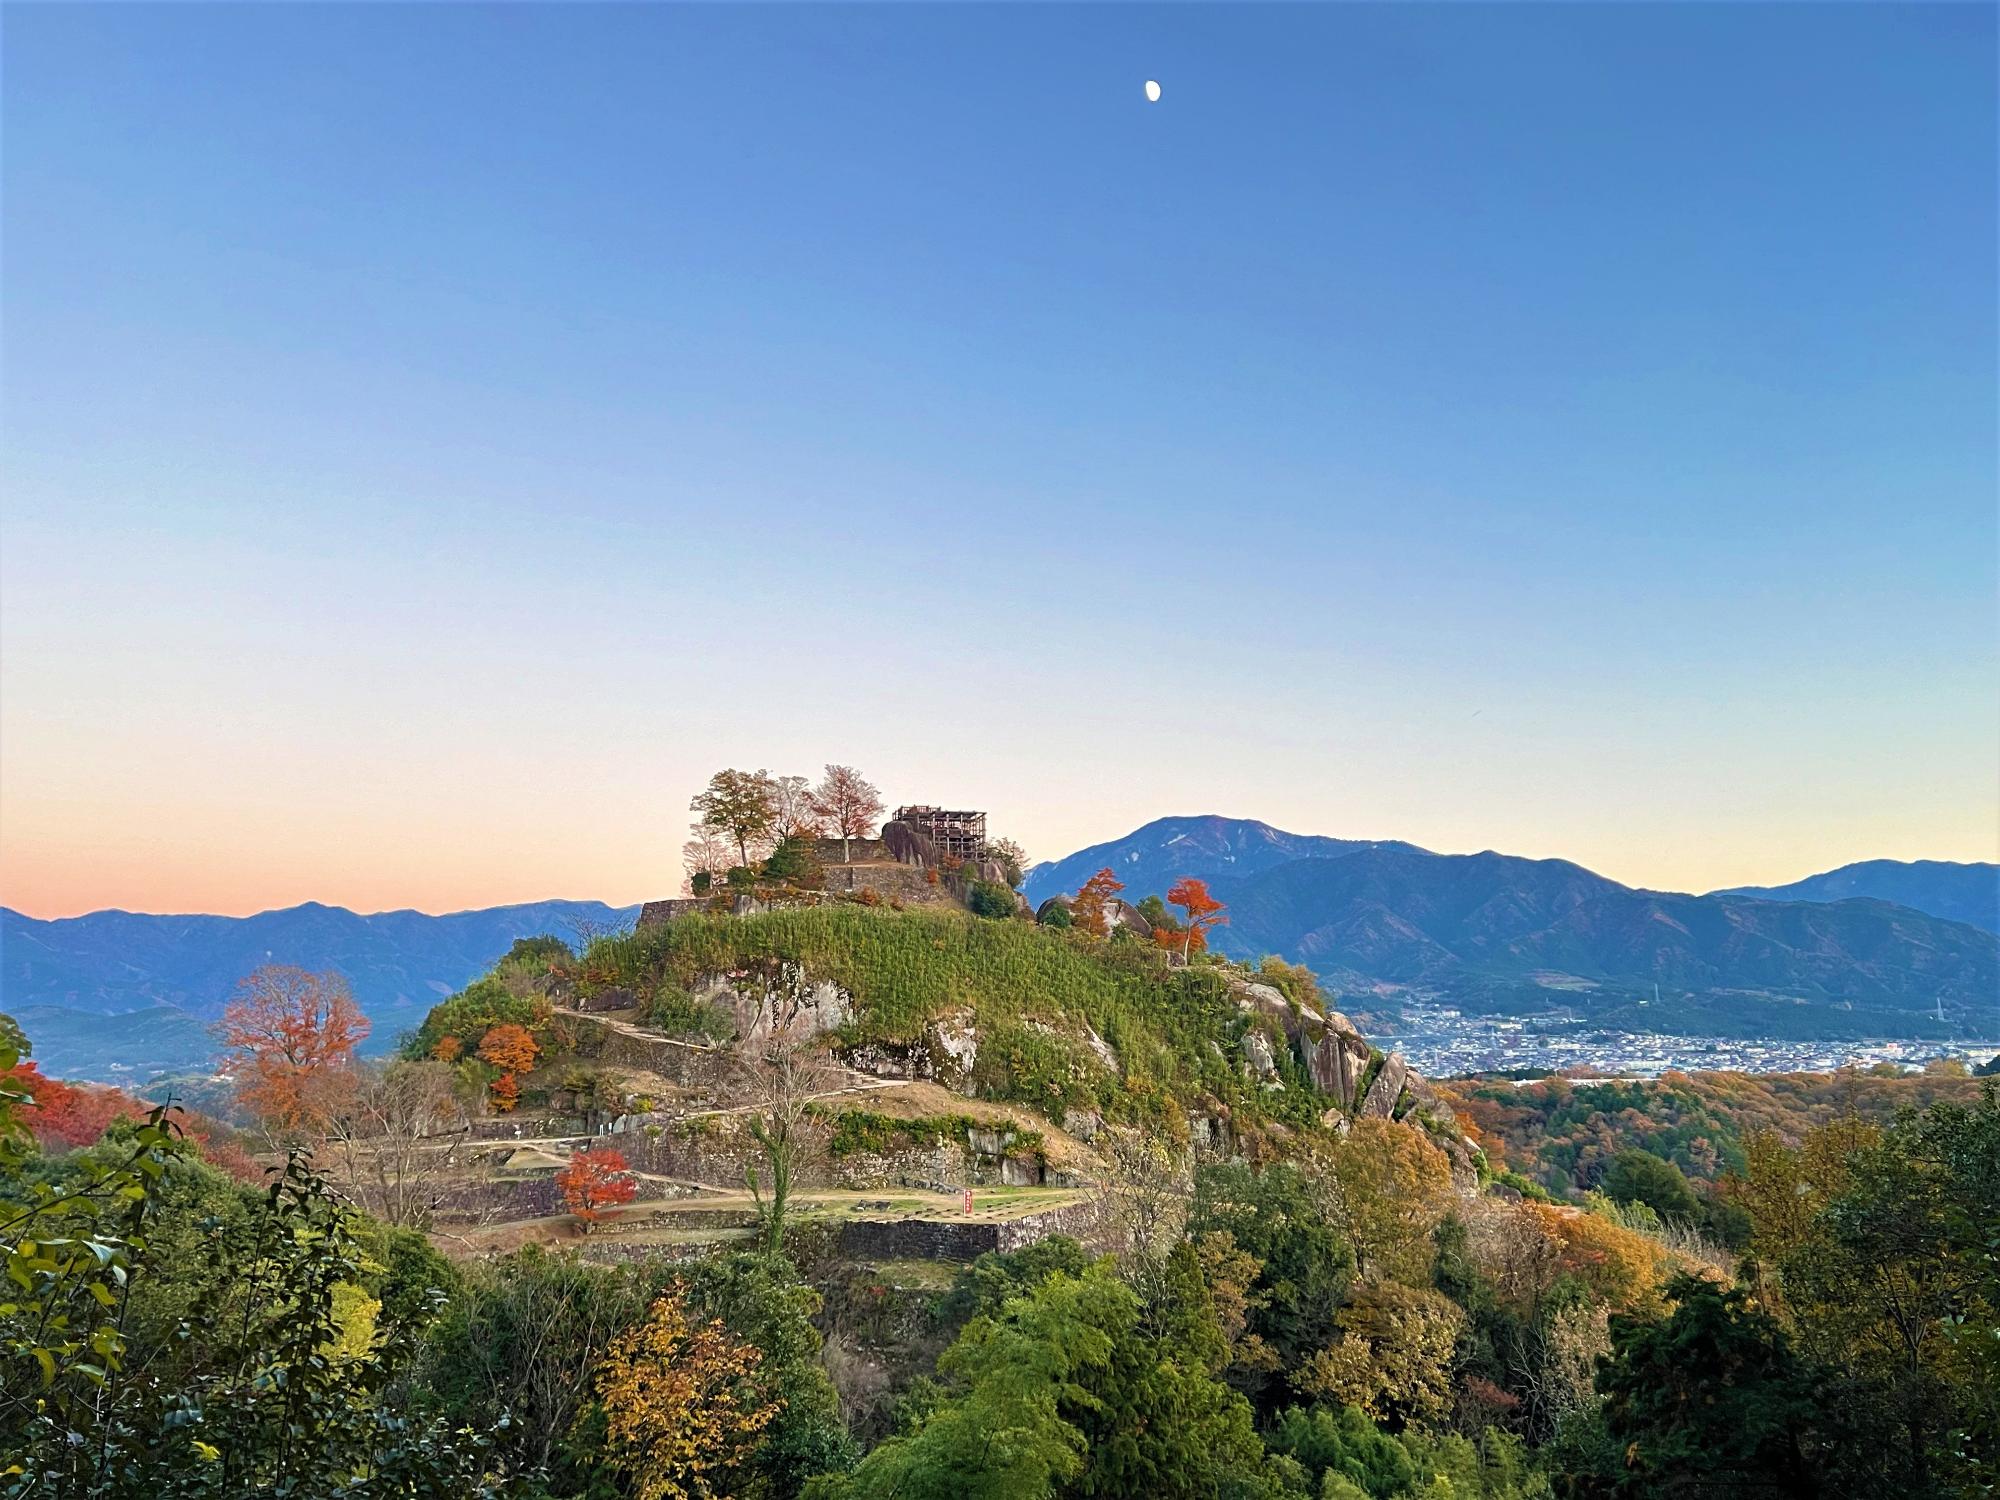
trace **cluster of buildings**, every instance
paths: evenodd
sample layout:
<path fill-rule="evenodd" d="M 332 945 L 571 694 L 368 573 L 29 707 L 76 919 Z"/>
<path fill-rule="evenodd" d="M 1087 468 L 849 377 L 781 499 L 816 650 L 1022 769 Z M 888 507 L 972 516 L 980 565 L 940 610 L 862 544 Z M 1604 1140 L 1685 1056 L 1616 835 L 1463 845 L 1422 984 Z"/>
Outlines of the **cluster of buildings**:
<path fill-rule="evenodd" d="M 1467 1014 L 1450 1007 L 1413 1003 L 1403 1006 L 1400 1021 L 1371 1029 L 1378 1046 L 1399 1050 L 1415 1069 L 1432 1078 L 1527 1069 L 1586 1069 L 1620 1078 L 1655 1077 L 1670 1071 L 1809 1072 L 1887 1063 L 1912 1070 L 1939 1056 L 1957 1057 L 1974 1067 L 2000 1053 L 2000 1041 L 1769 1039 L 1607 1031 L 1592 1027 L 1582 1017 L 1553 1014 L 1526 1018 Z"/>

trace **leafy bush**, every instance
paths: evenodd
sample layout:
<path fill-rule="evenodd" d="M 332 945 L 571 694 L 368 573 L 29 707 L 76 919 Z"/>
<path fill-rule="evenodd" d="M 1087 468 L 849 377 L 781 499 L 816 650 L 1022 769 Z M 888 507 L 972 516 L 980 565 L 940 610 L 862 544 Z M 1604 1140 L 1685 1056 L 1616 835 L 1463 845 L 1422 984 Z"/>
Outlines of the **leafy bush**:
<path fill-rule="evenodd" d="M 713 1003 L 699 1000 L 678 983 L 666 982 L 655 990 L 644 1011 L 645 1021 L 648 1026 L 670 1037 L 685 1040 L 696 1040 L 718 1045 L 731 1039 L 736 1031 L 734 1021 L 724 1009 Z"/>
<path fill-rule="evenodd" d="M 547 934 L 515 939 L 501 963 L 521 963 L 545 966 L 549 963 L 569 959 L 574 956 L 568 944 L 554 936 Z"/>
<path fill-rule="evenodd" d="M 482 1038 L 496 1024 L 514 1024 L 534 1031 L 548 1021 L 552 1008 L 546 999 L 515 994 L 493 975 L 479 979 L 431 1010 L 420 1027 L 404 1042 L 403 1055 L 417 1060 L 433 1056 L 440 1042 L 449 1037 L 458 1042 L 458 1056 L 475 1053 Z"/>
<path fill-rule="evenodd" d="M 1016 896 L 1011 888 L 998 882 L 974 881 L 968 891 L 967 906 L 976 915 L 988 918 L 1010 918 L 1016 910 Z"/>

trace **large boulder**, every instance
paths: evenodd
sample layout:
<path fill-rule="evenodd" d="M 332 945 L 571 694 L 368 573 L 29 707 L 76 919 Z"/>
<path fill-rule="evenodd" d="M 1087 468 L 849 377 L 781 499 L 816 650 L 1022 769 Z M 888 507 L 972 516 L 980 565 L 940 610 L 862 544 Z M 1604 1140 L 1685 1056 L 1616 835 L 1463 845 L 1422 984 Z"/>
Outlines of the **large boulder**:
<path fill-rule="evenodd" d="M 1152 924 L 1134 904 L 1113 896 L 1105 903 L 1105 913 L 1107 933 L 1123 928 L 1151 942 L 1154 931 Z M 1037 922 L 1045 922 L 1052 908 L 1059 907 L 1074 912 L 1074 898 L 1068 894 L 1049 897 L 1034 910 Z"/>
<path fill-rule="evenodd" d="M 1391 1053 L 1385 1060 L 1362 1100 L 1358 1111 L 1361 1115 L 1391 1120 L 1409 1075 L 1407 1065 L 1400 1053 Z"/>

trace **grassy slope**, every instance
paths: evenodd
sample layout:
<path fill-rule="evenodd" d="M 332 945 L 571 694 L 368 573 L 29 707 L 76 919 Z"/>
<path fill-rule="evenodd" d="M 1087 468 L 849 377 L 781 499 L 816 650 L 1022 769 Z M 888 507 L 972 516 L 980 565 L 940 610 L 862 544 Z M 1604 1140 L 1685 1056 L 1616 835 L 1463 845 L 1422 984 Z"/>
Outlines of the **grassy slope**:
<path fill-rule="evenodd" d="M 1240 1042 L 1247 1025 L 1214 969 L 1169 969 L 1158 953 L 1138 946 L 1085 939 L 1016 921 L 988 921 L 948 911 L 894 911 L 844 905 L 770 912 L 749 917 L 697 916 L 595 944 L 584 959 L 585 988 L 623 985 L 642 996 L 772 959 L 797 962 L 812 978 L 833 981 L 854 997 L 857 1013 L 843 1040 L 900 1047 L 921 1044 L 929 1022 L 969 1010 L 979 1030 L 979 1051 L 971 1082 L 980 1095 L 1029 1103 L 1057 1119 L 1065 1108 L 1097 1108 L 1114 1118 L 1166 1118 L 1218 1102 L 1247 1115 L 1301 1121 L 1316 1117 L 1327 1101 L 1299 1086 L 1294 1072 L 1283 1090 L 1255 1089 L 1242 1075 Z M 1085 1025 L 1116 1050 L 1124 1077 L 1104 1068 L 1085 1041 Z"/>

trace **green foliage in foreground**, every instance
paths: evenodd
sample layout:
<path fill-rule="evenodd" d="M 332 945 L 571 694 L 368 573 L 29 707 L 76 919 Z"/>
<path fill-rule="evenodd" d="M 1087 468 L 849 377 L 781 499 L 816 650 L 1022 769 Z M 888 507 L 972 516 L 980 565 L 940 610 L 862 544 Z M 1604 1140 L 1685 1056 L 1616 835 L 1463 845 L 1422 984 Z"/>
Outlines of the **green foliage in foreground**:
<path fill-rule="evenodd" d="M 1198 1164 L 1187 1181 L 1131 1169 L 1122 1186 L 1123 1260 L 1099 1259 L 1062 1236 L 974 1261 L 917 1319 L 891 1392 L 885 1347 L 837 1320 L 786 1257 L 724 1250 L 697 1262 L 606 1265 L 534 1250 L 451 1268 L 424 1241 L 343 1206 L 297 1157 L 265 1192 L 246 1190 L 196 1160 L 165 1114 L 119 1123 L 92 1148 L 44 1155 L 19 1125 L 25 1091 L 7 1073 L 19 1036 L 0 1019 L 0 1497 L 213 1500 L 262 1492 L 310 1500 L 506 1495 L 532 1500 L 631 1500 L 630 1464 L 607 1462 L 601 1380 L 608 1351 L 670 1290 L 708 1335 L 753 1349 L 724 1388 L 679 1381 L 667 1356 L 638 1385 L 681 1433 L 747 1398 L 773 1413 L 768 1428 L 678 1493 L 744 1500 L 1125 1500 L 1692 1500 L 1742 1496 L 1992 1500 L 2000 1436 L 2000 1085 L 1876 1126 L 1849 1117 L 1794 1143 L 1758 1134 L 1723 1196 L 1747 1218 L 1748 1257 L 1686 1260 L 1701 1276 L 1606 1276 L 1607 1262 L 1645 1251 L 1660 1216 L 1641 1193 L 1578 1218 L 1495 1199 L 1408 1224 L 1404 1252 L 1388 1256 L 1346 1144 L 1319 1137 L 1297 1162 Z M 880 1414 L 887 1438 L 863 1454 L 842 1418 L 843 1403 Z M 1639 1161 L 1624 1181 L 1670 1194 L 1674 1179 Z M 1450 1400 L 1410 1402 L 1385 1382 L 1434 1383 Z M 898 1337 L 887 1303 L 871 1334 Z M 1433 1348 L 1397 1330 L 1444 1332 Z M 669 1453 L 656 1472 L 690 1478 Z"/>
<path fill-rule="evenodd" d="M 848 1044 L 918 1046 L 934 1021 L 968 1009 L 979 1029 L 980 1045 L 970 1084 L 983 1096 L 1020 1101 L 1058 1118 L 1069 1108 L 1101 1110 L 1113 1119 L 1158 1120 L 1199 1099 L 1224 1103 L 1247 1119 L 1272 1118 L 1300 1125 L 1316 1118 L 1326 1101 L 1308 1089 L 1261 1090 L 1244 1078 L 1240 1043 L 1246 1024 L 1213 966 L 1172 967 L 1164 954 L 1136 943 L 1096 940 L 1023 922 L 978 920 L 961 912 L 884 910 L 841 904 L 737 916 L 700 914 L 594 943 L 583 958 L 582 992 L 618 985 L 642 996 L 692 987 L 701 976 L 795 963 L 811 977 L 835 982 L 855 997 L 857 1013 L 842 1035 Z M 1104 1065 L 1088 1045 L 1086 1028 L 1115 1048 L 1123 1076 Z"/>

